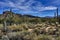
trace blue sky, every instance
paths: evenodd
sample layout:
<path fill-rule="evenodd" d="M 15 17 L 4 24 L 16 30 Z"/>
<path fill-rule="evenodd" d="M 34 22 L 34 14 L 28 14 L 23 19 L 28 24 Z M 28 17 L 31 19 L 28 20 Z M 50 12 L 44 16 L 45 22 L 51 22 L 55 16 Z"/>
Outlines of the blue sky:
<path fill-rule="evenodd" d="M 60 11 L 60 0 L 0 0 L 0 14 L 2 14 L 3 11 L 7 11 L 7 10 L 10 10 L 10 8 L 12 9 L 13 12 L 15 12 L 15 13 L 19 13 L 19 14 L 29 14 L 29 15 L 34 15 L 34 16 L 42 16 L 43 18 L 44 16 L 54 16 L 54 13 L 56 13 L 56 10 L 58 6 L 59 11 Z M 60 13 L 60 12 L 59 13 Z"/>

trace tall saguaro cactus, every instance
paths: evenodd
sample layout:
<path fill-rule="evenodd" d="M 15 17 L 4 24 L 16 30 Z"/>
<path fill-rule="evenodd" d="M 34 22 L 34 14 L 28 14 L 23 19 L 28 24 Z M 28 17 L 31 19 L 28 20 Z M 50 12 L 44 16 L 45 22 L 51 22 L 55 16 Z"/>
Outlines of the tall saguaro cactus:
<path fill-rule="evenodd" d="M 58 15 L 58 7 L 56 10 L 56 21 L 57 19 L 56 23 L 56 27 L 58 27 L 59 20 Z"/>
<path fill-rule="evenodd" d="M 54 14 L 54 19 L 56 19 L 56 11 Z"/>
<path fill-rule="evenodd" d="M 7 24 L 8 26 L 7 21 L 9 18 L 9 14 L 11 11 L 11 8 L 10 11 L 4 12 L 3 11 L 4 16 L 3 20 L 4 20 L 3 26 L 5 26 L 3 28 L 5 29 L 3 29 L 6 33 L 7 29 Z"/>
<path fill-rule="evenodd" d="M 3 26 L 4 26 L 3 29 L 5 33 L 7 29 L 7 25 L 5 20 Z"/>
<path fill-rule="evenodd" d="M 58 7 L 57 9 L 57 22 L 58 20 Z"/>

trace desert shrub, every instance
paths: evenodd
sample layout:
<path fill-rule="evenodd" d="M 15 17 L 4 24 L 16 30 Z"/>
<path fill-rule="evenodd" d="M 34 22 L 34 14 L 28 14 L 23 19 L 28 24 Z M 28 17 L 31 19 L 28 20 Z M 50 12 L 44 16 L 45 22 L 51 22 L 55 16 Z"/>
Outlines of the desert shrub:
<path fill-rule="evenodd" d="M 60 36 L 55 39 L 60 40 Z"/>
<path fill-rule="evenodd" d="M 52 36 L 46 35 L 41 35 L 43 34 L 37 36 L 33 39 L 36 40 L 52 40 Z"/>
<path fill-rule="evenodd" d="M 3 27 L 3 24 L 0 24 L 0 29 L 4 28 Z"/>

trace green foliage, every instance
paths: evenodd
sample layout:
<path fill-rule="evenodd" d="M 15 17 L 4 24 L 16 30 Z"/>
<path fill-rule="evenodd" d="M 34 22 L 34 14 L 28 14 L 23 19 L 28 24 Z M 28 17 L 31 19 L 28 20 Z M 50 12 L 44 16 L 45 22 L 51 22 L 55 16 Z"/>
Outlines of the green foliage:
<path fill-rule="evenodd" d="M 3 24 L 3 21 L 6 21 L 10 23 L 25 23 L 23 22 L 28 23 L 36 23 L 47 22 L 47 21 L 52 22 L 56 22 L 57 20 L 58 19 L 50 18 L 44 18 L 40 17 L 42 18 L 34 17 L 33 16 L 31 17 L 26 16 L 28 15 L 24 16 L 20 16 L 12 12 L 7 12 L 9 13 L 5 12 L 7 13 L 5 18 L 5 16 L 2 15 L 4 14 L 0 15 L 1 19 L 0 17 L 0 24 L 2 22 Z M 31 15 L 30 14 L 30 16 L 31 16 Z"/>
<path fill-rule="evenodd" d="M 34 23 L 40 23 L 41 22 L 40 18 L 33 18 L 35 19 L 30 19 L 29 22 Z"/>

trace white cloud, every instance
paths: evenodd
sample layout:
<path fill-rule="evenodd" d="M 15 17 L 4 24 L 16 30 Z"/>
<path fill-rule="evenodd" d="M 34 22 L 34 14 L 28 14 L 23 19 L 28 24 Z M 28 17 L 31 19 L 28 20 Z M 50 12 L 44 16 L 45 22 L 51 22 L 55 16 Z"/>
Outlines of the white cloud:
<path fill-rule="evenodd" d="M 16 7 L 14 3 L 10 1 L 8 4 L 12 7 Z"/>
<path fill-rule="evenodd" d="M 51 6 L 44 7 L 42 6 L 38 6 L 33 8 L 38 11 L 40 11 L 50 10 L 54 10 L 58 8 L 57 7 Z"/>
<path fill-rule="evenodd" d="M 60 5 L 60 0 L 53 0 L 55 1 L 51 2 L 51 4 L 58 5 Z"/>
<path fill-rule="evenodd" d="M 29 1 L 25 3 L 26 4 L 24 5 L 31 6 L 32 3 L 36 3 L 35 2 L 34 0 L 29 0 Z"/>
<path fill-rule="evenodd" d="M 53 6 L 49 6 L 44 8 L 46 10 L 54 10 L 58 8 Z"/>
<path fill-rule="evenodd" d="M 27 1 L 29 2 L 23 3 L 27 0 L 15 0 L 15 2 L 13 2 L 9 0 L 5 0 L 5 2 L 0 2 L 0 6 L 5 7 L 12 7 L 14 11 L 15 10 L 20 9 L 24 11 L 31 12 L 31 11 L 35 12 L 32 10 L 35 10 L 39 12 L 40 11 L 51 10 L 55 10 L 57 8 L 53 6 L 50 6 L 44 7 L 44 5 L 40 2 L 32 0 Z M 32 6 L 33 2 L 36 6 Z"/>
<path fill-rule="evenodd" d="M 8 4 L 3 2 L 0 2 L 0 6 L 4 7 L 9 5 Z"/>

